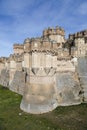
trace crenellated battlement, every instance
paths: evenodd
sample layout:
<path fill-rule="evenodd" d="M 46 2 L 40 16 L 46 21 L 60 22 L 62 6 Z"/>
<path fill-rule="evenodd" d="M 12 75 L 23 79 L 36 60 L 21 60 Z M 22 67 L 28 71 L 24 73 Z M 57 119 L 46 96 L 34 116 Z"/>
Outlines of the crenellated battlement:
<path fill-rule="evenodd" d="M 18 55 L 14 54 L 11 54 L 9 58 L 10 61 L 21 62 L 23 61 L 23 55 L 22 54 Z"/>
<path fill-rule="evenodd" d="M 13 47 L 14 53 L 9 56 L 8 58 L 2 57 L 0 59 L 0 84 L 7 87 L 11 90 L 23 95 L 23 99 L 20 106 L 21 109 L 26 112 L 35 114 L 39 114 L 51 111 L 57 107 L 58 106 L 62 106 L 79 104 L 83 102 L 87 102 L 87 88 L 85 83 L 87 82 L 87 60 L 86 56 L 87 52 L 87 30 L 86 30 L 72 34 L 69 35 L 69 39 L 65 40 L 65 32 L 63 28 L 56 26 L 58 27 L 45 29 L 43 32 L 43 36 L 35 38 L 26 38 L 23 43 L 24 44 L 14 44 Z M 84 92 L 82 96 L 81 92 Z"/>
<path fill-rule="evenodd" d="M 0 57 L 0 62 L 2 63 L 6 63 L 4 62 L 8 61 L 9 58 L 5 57 Z"/>
<path fill-rule="evenodd" d="M 57 41 L 53 41 L 48 38 L 42 38 L 44 39 L 40 38 L 34 38 L 30 40 L 28 41 L 30 42 L 25 42 L 24 45 L 24 52 L 27 52 L 38 51 L 40 52 L 45 51 L 43 52 L 48 51 L 54 51 L 59 48 L 60 48 L 61 44 L 62 43 L 57 43 Z"/>
<path fill-rule="evenodd" d="M 14 44 L 13 46 L 14 54 L 20 54 L 24 52 L 24 45 L 22 44 Z"/>
<path fill-rule="evenodd" d="M 24 45 L 22 44 L 14 44 L 13 47 L 13 49 L 23 49 Z"/>
<path fill-rule="evenodd" d="M 87 30 L 85 30 L 72 34 L 69 35 L 69 41 L 68 39 L 69 46 L 71 46 L 70 50 L 71 48 L 71 55 L 74 56 L 78 57 L 82 57 L 87 55 Z"/>
<path fill-rule="evenodd" d="M 77 32 L 73 34 L 69 34 L 69 39 L 82 38 L 83 38 L 87 37 L 87 30 L 82 30 L 84 31 Z"/>
<path fill-rule="evenodd" d="M 45 37 L 51 35 L 59 35 L 64 36 L 65 34 L 65 32 L 63 28 L 57 26 L 54 28 L 49 27 L 49 28 L 44 30 L 43 33 L 43 37 Z"/>

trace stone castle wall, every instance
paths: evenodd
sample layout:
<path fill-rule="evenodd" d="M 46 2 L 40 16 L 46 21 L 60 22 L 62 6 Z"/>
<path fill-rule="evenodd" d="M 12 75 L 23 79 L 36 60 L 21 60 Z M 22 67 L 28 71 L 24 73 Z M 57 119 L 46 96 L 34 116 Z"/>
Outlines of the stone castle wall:
<path fill-rule="evenodd" d="M 0 58 L 0 82 L 3 86 L 7 87 L 11 90 L 20 94 L 24 96 L 23 97 L 20 107 L 23 111 L 31 113 L 38 114 L 47 112 L 51 111 L 57 107 L 58 106 L 62 106 L 79 104 L 83 102 L 87 102 L 87 91 L 86 74 L 86 70 L 85 70 L 87 65 L 86 62 L 86 52 L 87 48 L 85 39 L 86 38 L 82 37 L 79 38 L 79 36 L 75 34 L 75 37 L 70 35 L 70 36 L 66 43 L 65 36 L 65 30 L 59 27 L 55 27 L 57 28 L 49 28 L 43 31 L 43 35 L 42 37 L 29 39 L 29 38 L 25 39 L 23 44 L 14 44 L 13 48 L 14 50 L 14 54 L 12 54 L 7 58 Z M 66 47 L 67 42 L 71 46 L 68 48 Z M 70 55 L 70 51 L 69 49 L 71 49 L 71 53 Z M 80 54 L 80 50 L 81 48 L 81 52 Z M 84 35 L 86 35 L 85 32 Z M 84 63 L 84 65 L 81 64 Z"/>

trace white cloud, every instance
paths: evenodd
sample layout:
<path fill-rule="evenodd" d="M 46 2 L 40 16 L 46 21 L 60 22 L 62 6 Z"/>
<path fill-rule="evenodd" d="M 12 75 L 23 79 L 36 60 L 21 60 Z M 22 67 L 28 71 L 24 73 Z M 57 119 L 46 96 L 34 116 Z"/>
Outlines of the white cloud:
<path fill-rule="evenodd" d="M 7 49 L 6 51 L 6 48 L 11 48 L 12 50 L 12 45 L 15 41 L 16 42 L 22 43 L 25 38 L 27 37 L 40 36 L 42 32 L 43 29 L 49 26 L 57 26 L 55 25 L 63 26 L 66 30 L 71 31 L 84 27 L 86 27 L 86 18 L 85 16 L 85 20 L 80 18 L 81 13 L 82 15 L 87 13 L 87 2 L 81 4 L 81 2 L 77 3 L 77 0 L 73 0 L 74 1 L 68 0 L 2 0 L 2 3 L 0 0 L 0 13 L 1 17 L 0 24 L 0 51 L 2 46 L 3 50 L 3 55 L 8 51 L 9 54 L 10 49 Z M 79 4 L 81 5 L 77 8 L 75 7 L 79 5 Z M 77 13 L 79 18 L 78 20 L 77 15 Z M 77 12 L 73 13 L 75 9 L 75 11 Z M 77 24 L 80 23 L 82 24 Z M 1 51 L 0 54 L 1 56 Z M 74 2 L 76 1 L 76 3 Z M 80 22 L 81 21 L 83 22 Z"/>

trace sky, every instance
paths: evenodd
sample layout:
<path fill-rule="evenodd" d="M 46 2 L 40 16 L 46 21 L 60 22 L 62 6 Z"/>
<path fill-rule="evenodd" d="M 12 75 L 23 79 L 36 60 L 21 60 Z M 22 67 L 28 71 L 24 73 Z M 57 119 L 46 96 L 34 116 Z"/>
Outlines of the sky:
<path fill-rule="evenodd" d="M 13 44 L 16 43 L 23 43 L 25 38 L 38 37 L 42 35 L 42 31 L 47 28 L 50 27 L 60 26 L 64 28 L 66 33 L 66 37 L 67 37 L 69 33 L 74 33 L 82 30 L 87 29 L 87 0 L 0 0 L 0 57 L 3 56 L 8 56 L 13 53 Z"/>

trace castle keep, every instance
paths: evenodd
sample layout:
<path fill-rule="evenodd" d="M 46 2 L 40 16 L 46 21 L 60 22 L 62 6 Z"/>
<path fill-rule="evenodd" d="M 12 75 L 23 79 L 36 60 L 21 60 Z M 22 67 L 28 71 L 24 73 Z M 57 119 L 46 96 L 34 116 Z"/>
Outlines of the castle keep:
<path fill-rule="evenodd" d="M 14 44 L 13 47 L 14 53 L 9 56 L 8 58 L 4 57 L 0 57 L 0 82 L 3 86 L 7 87 L 11 90 L 20 94 L 24 96 L 21 102 L 20 107 L 23 111 L 30 113 L 37 114 L 45 113 L 51 111 L 57 107 L 58 106 L 65 106 L 79 104 L 83 102 L 87 102 L 87 30 L 82 31 L 74 34 L 70 34 L 68 39 L 65 39 L 65 32 L 63 28 L 56 26 L 58 27 L 45 29 L 41 37 L 33 38 L 28 38 L 24 40 L 23 44 Z"/>

